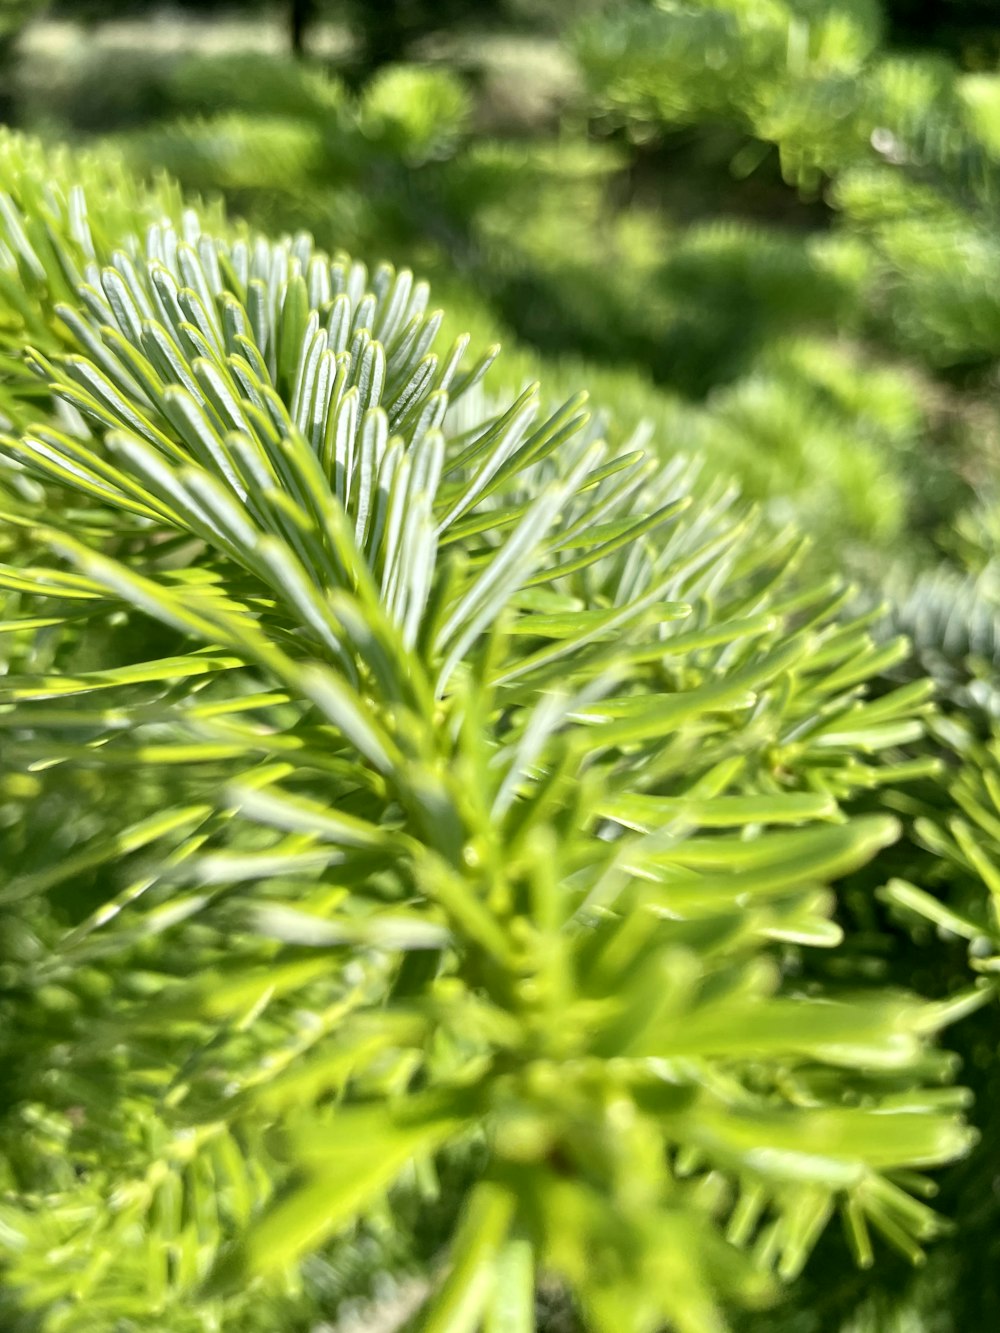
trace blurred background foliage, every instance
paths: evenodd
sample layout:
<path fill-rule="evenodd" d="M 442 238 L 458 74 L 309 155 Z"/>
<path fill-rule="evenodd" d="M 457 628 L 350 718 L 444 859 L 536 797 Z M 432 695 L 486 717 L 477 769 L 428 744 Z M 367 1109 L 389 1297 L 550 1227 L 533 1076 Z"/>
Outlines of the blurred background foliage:
<path fill-rule="evenodd" d="M 888 597 L 890 622 L 912 636 L 915 660 L 896 674 L 932 673 L 946 703 L 941 744 L 954 754 L 952 783 L 991 848 L 1000 824 L 990 811 L 1000 763 L 994 731 L 1000 708 L 1000 536 L 998 376 L 1000 372 L 1000 20 L 994 0 L 442 0 L 300 0 L 248 3 L 1 0 L 0 115 L 46 138 L 113 142 L 139 174 L 171 173 L 188 192 L 222 196 L 232 211 L 273 232 L 309 229 L 326 248 L 411 266 L 431 278 L 455 331 L 469 329 L 480 346 L 505 330 L 507 387 L 519 388 L 543 359 L 553 395 L 586 384 L 623 439 L 643 423 L 662 454 L 693 453 L 710 472 L 732 476 L 779 519 L 794 517 L 814 535 L 813 562 L 853 572 L 861 601 Z M 946 1176 L 940 1206 L 957 1227 L 920 1273 L 886 1259 L 873 1275 L 854 1272 L 837 1237 L 826 1238 L 789 1303 L 745 1320 L 754 1333 L 968 1333 L 1000 1319 L 1000 1199 L 987 1152 Z M 933 783 L 897 799 L 913 833 L 895 849 L 900 877 L 946 892 L 972 933 L 920 923 L 898 903 L 877 903 L 862 871 L 844 898 L 853 944 L 826 965 L 945 996 L 967 972 L 967 942 L 983 934 L 982 872 Z M 279 1327 L 309 1329 L 337 1298 L 372 1298 L 385 1271 L 418 1273 L 433 1248 L 434 1225 L 423 1216 L 410 1237 L 372 1235 L 369 1253 L 314 1261 L 306 1295 Z M 978 1098 L 974 1116 L 987 1142 L 1000 1146 L 995 1014 L 985 1009 L 950 1036 Z M 547 1327 L 572 1330 L 573 1316 L 553 1295 Z"/>
<path fill-rule="evenodd" d="M 818 534 L 818 555 L 869 573 L 875 561 L 941 554 L 953 519 L 991 468 L 997 425 L 990 391 L 1000 350 L 1000 249 L 989 229 L 1000 131 L 1000 91 L 984 65 L 989 25 L 968 6 L 939 6 L 921 27 L 911 6 L 885 12 L 872 3 L 571 4 L 548 0 L 222 5 L 177 5 L 171 11 L 93 0 L 48 7 L 47 21 L 26 30 L 10 72 L 12 115 L 23 127 L 65 138 L 115 138 L 139 171 L 166 169 L 194 192 L 222 192 L 234 211 L 271 230 L 308 228 L 328 247 L 420 266 L 462 323 L 507 330 L 527 351 L 564 365 L 568 381 L 582 382 L 584 363 L 617 371 L 604 399 L 625 432 L 649 418 L 670 448 L 694 449 L 739 476 L 749 493 L 780 508 L 794 507 Z"/>

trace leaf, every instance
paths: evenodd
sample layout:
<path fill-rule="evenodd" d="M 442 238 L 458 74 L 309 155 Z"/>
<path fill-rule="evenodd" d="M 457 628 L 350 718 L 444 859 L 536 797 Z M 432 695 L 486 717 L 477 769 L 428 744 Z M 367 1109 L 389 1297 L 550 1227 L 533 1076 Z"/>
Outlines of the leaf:
<path fill-rule="evenodd" d="M 76 852 L 62 857 L 58 863 L 45 869 L 14 878 L 0 889 L 0 903 L 11 903 L 46 892 L 58 884 L 81 873 L 130 854 L 169 834 L 196 826 L 205 820 L 211 812 L 209 806 L 195 805 L 167 811 L 139 821 L 119 832 L 93 841 Z"/>
<path fill-rule="evenodd" d="M 509 1239 L 501 1249 L 496 1261 L 496 1273 L 492 1295 L 487 1308 L 483 1333 L 535 1333 L 535 1301 L 534 1258 L 531 1243 L 520 1239 Z"/>
<path fill-rule="evenodd" d="M 357 694 L 329 670 L 316 666 L 303 669 L 300 676 L 302 691 L 320 711 L 377 770 L 385 774 L 392 774 L 398 762 L 398 751 L 377 723 L 368 717 Z"/>
<path fill-rule="evenodd" d="M 449 1269 L 443 1285 L 433 1298 L 419 1326 L 422 1333 L 473 1333 L 480 1327 L 483 1312 L 498 1283 L 497 1257 L 504 1243 L 515 1209 L 515 1200 L 508 1190 L 490 1180 L 475 1185 L 466 1202 L 453 1244 Z"/>
<path fill-rule="evenodd" d="M 907 909 L 932 922 L 940 928 L 970 940 L 979 938 L 983 932 L 979 926 L 930 894 L 900 879 L 891 879 L 882 891 L 882 896 L 893 905 Z"/>
<path fill-rule="evenodd" d="M 453 943 L 450 932 L 434 922 L 416 915 L 383 914 L 358 920 L 344 919 L 330 920 L 287 906 L 262 906 L 249 908 L 247 915 L 252 928 L 260 934 L 288 943 L 316 948 L 352 947 L 404 952 L 418 950 L 441 950 Z"/>
<path fill-rule="evenodd" d="M 696 826 L 721 828 L 742 826 L 746 824 L 801 823 L 837 815 L 837 807 L 832 798 L 824 794 L 790 793 L 771 796 L 713 796 L 700 800 L 684 797 L 674 798 L 634 795 L 609 798 L 598 804 L 597 813 L 640 832 L 648 832 L 675 821 Z"/>
<path fill-rule="evenodd" d="M 165 658 L 154 661 L 92 672 L 79 676 L 63 674 L 33 678 L 7 678 L 9 684 L 0 687 L 0 702 L 51 699 L 146 683 L 161 683 L 213 674 L 238 668 L 244 665 L 239 658 L 217 655 L 193 653 L 188 656 Z"/>
<path fill-rule="evenodd" d="M 800 1055 L 843 1066 L 893 1069 L 904 1068 L 918 1055 L 918 1042 L 906 1009 L 898 1004 L 868 1002 L 853 1004 L 804 1000 L 767 999 L 746 1003 L 738 1016 L 731 1006 L 720 1003 L 689 1012 L 673 1031 L 657 1036 L 651 1032 L 632 1048 L 633 1053 L 671 1058 L 690 1057 L 731 1057 L 760 1058 L 777 1052 Z"/>
<path fill-rule="evenodd" d="M 729 884 L 733 892 L 780 892 L 796 884 L 835 877 L 863 864 L 876 850 L 897 840 L 901 825 L 889 816 L 869 816 L 840 824 L 782 834 L 769 833 L 748 841 L 731 838 L 683 839 L 661 851 L 641 853 L 642 843 L 638 844 L 643 862 L 650 867 L 663 866 L 663 880 L 684 893 L 711 893 Z M 695 876 L 690 873 L 695 870 L 706 872 Z M 671 877 L 671 867 L 679 868 Z"/>
<path fill-rule="evenodd" d="M 620 700 L 607 699 L 579 712 L 579 720 L 591 723 L 591 729 L 580 734 L 578 745 L 581 751 L 650 741 L 669 734 L 681 725 L 705 712 L 751 706 L 754 698 L 752 691 L 800 662 L 808 649 L 807 642 L 793 640 L 749 666 L 722 679 L 674 696 L 634 696 Z"/>
<path fill-rule="evenodd" d="M 574 574 L 608 557 L 624 547 L 630 546 L 641 537 L 650 534 L 685 510 L 690 504 L 690 497 L 684 497 L 662 507 L 649 516 L 631 524 L 615 536 L 593 547 L 574 559 L 558 564 L 546 574 L 539 574 L 529 581 L 527 587 L 538 583 L 552 581 Z M 584 539 L 580 538 L 574 545 L 585 545 Z"/>
<path fill-rule="evenodd" d="M 539 548 L 549 527 L 567 495 L 571 493 L 590 461 L 585 456 L 563 483 L 551 486 L 536 500 L 514 532 L 471 584 L 443 623 L 437 637 L 437 650 L 447 653 L 438 678 L 438 693 L 443 689 L 454 667 L 481 631 L 498 613 L 514 590 L 528 582 L 529 572 L 538 559 Z"/>
<path fill-rule="evenodd" d="M 214 1298 L 240 1288 L 253 1278 L 289 1268 L 303 1253 L 317 1248 L 326 1238 L 365 1212 L 413 1158 L 431 1153 L 463 1126 L 461 1111 L 416 1114 L 401 1122 L 384 1105 L 345 1107 L 332 1116 L 305 1118 L 290 1137 L 289 1148 L 293 1160 L 301 1160 L 300 1174 L 251 1226 L 241 1243 L 220 1260 L 205 1284 L 204 1295 Z"/>

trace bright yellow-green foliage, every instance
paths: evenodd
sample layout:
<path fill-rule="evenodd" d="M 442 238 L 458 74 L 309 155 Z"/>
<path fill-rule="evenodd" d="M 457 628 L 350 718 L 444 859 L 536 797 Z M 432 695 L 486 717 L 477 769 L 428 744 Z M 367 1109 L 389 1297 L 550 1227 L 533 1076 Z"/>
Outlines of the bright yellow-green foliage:
<path fill-rule="evenodd" d="M 935 759 L 911 756 L 930 708 L 925 682 L 866 693 L 907 652 L 904 640 L 878 641 L 840 584 L 800 578 L 802 535 L 768 528 L 728 484 L 704 481 L 686 458 L 608 444 L 579 396 L 557 407 L 536 384 L 498 397 L 485 354 L 443 342 L 427 286 L 409 273 L 324 255 L 305 234 L 276 241 L 179 203 L 169 184 L 146 193 L 102 160 L 51 155 L 9 136 L 1 141 L 3 649 L 3 1051 L 1 1228 L 8 1323 L 33 1310 L 44 1332 L 275 1328 L 310 1254 L 402 1215 L 413 1192 L 433 1195 L 437 1170 L 459 1170 L 461 1196 L 435 1259 L 421 1327 L 428 1333 L 532 1328 L 535 1273 L 554 1274 L 573 1291 L 594 1333 L 718 1330 L 723 1300 L 756 1301 L 799 1271 L 828 1220 L 839 1211 L 861 1264 L 879 1237 L 914 1257 L 937 1229 L 921 1172 L 965 1154 L 971 1139 L 936 1031 L 981 1000 L 975 989 L 938 1001 L 879 986 L 857 993 L 803 970 L 803 957 L 841 945 L 830 886 L 875 858 L 900 832 L 878 792 L 938 771 Z"/>

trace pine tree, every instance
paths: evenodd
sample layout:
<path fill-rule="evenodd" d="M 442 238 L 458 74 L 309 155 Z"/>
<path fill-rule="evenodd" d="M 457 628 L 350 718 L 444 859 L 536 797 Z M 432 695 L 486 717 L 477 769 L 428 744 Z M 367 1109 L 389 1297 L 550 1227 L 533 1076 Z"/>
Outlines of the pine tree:
<path fill-rule="evenodd" d="M 594 1330 L 718 1330 L 720 1301 L 759 1301 L 799 1271 L 830 1217 L 840 1213 L 860 1263 L 872 1262 L 874 1233 L 913 1257 L 936 1230 L 923 1172 L 963 1155 L 971 1141 L 935 1032 L 982 1001 L 975 986 L 942 1000 L 807 981 L 801 957 L 839 945 L 830 887 L 897 838 L 890 813 L 850 814 L 852 800 L 938 771 L 934 757 L 908 755 L 927 725 L 929 686 L 920 681 L 866 700 L 866 685 L 906 655 L 906 641 L 877 642 L 871 615 L 845 616 L 850 590 L 801 576 L 802 535 L 772 528 L 728 486 L 603 440 L 579 396 L 552 406 L 536 384 L 499 400 L 489 389 L 493 347 L 468 364 L 465 338 L 443 347 L 427 286 L 409 273 L 324 255 L 305 234 L 274 241 L 182 200 L 169 182 L 142 189 L 106 157 L 71 157 L 10 136 L 0 142 L 0 393 L 2 397 L 4 852 L 3 1192 L 0 1210 L 8 1323 L 45 1330 L 289 1328 L 312 1253 L 333 1264 L 454 1182 L 441 1245 L 427 1271 L 422 1330 L 531 1328 L 537 1275 L 557 1276 Z"/>

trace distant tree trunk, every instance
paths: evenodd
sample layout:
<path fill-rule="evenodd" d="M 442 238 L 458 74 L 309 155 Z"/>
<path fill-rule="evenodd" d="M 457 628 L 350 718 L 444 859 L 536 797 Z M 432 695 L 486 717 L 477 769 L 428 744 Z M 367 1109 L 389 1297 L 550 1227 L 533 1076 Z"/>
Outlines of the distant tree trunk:
<path fill-rule="evenodd" d="M 432 34 L 452 30 L 457 26 L 488 27 L 506 16 L 506 0 L 354 0 L 355 26 L 359 39 L 359 49 L 356 64 L 361 76 L 369 75 L 385 65 L 401 63 L 406 59 L 414 43 Z"/>
<path fill-rule="evenodd" d="M 289 23 L 292 53 L 299 59 L 307 54 L 307 32 L 316 15 L 316 0 L 290 0 Z M 380 0 L 375 0 L 376 5 Z"/>
<path fill-rule="evenodd" d="M 14 124 L 16 119 L 16 103 L 13 88 L 13 78 L 16 34 L 0 34 L 0 124 Z"/>
<path fill-rule="evenodd" d="M 405 0 L 360 0 L 358 25 L 361 37 L 360 66 L 365 73 L 371 73 L 385 65 L 399 63 L 404 59 L 410 40 L 428 24 L 423 5 L 409 3 Z"/>

